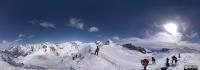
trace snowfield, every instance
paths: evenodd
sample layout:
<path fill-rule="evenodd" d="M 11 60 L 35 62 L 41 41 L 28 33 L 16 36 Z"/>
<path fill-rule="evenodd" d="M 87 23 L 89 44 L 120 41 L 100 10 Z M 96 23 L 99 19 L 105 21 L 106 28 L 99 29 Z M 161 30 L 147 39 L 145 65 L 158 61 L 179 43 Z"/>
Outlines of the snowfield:
<path fill-rule="evenodd" d="M 142 66 L 140 61 L 145 58 L 150 60 L 150 62 L 147 68 L 147 70 L 160 70 L 165 67 L 166 58 L 169 58 L 171 64 L 171 57 L 174 55 L 178 57 L 178 54 L 181 53 L 181 58 L 178 58 L 178 64 L 175 66 L 171 66 L 167 69 L 169 70 L 182 70 L 184 69 L 184 65 L 196 65 L 200 66 L 200 51 L 194 49 L 186 48 L 176 48 L 165 51 L 154 51 L 150 52 L 151 50 L 144 48 L 144 49 L 140 47 L 135 47 L 138 49 L 132 49 L 124 47 L 123 46 L 118 44 L 111 41 L 109 41 L 109 43 L 105 45 L 101 45 L 100 50 L 99 56 L 94 55 L 94 51 L 95 51 L 97 45 L 94 43 L 85 43 L 77 41 L 72 41 L 74 42 L 68 42 L 57 44 L 47 42 L 40 44 L 18 45 L 8 49 L 0 51 L 1 58 L 0 59 L 0 70 L 33 70 L 31 69 L 38 70 L 143 70 L 143 66 Z M 156 64 L 152 64 L 151 60 L 151 56 L 156 58 Z M 139 51 L 147 51 L 147 53 L 143 53 Z M 137 48 L 141 49 L 143 50 L 137 50 L 139 49 Z"/>

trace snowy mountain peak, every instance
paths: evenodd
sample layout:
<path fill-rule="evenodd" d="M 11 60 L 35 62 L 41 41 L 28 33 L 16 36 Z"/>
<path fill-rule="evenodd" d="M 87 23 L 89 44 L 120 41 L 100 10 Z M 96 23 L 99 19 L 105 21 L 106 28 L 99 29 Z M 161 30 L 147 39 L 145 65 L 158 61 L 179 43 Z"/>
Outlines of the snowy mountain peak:
<path fill-rule="evenodd" d="M 143 68 L 140 62 L 140 60 L 145 58 L 151 60 L 152 55 L 153 56 L 158 60 L 158 64 L 150 66 L 150 70 L 153 70 L 160 69 L 165 62 L 161 62 L 161 61 L 165 61 L 166 57 L 170 57 L 171 56 L 175 54 L 173 53 L 178 53 L 177 51 L 187 50 L 189 51 L 193 51 L 192 49 L 186 48 L 180 50 L 176 49 L 170 50 L 166 53 L 153 52 L 147 49 L 142 47 L 136 46 L 133 44 L 127 44 L 119 45 L 116 43 L 112 42 L 112 40 L 107 40 L 105 44 L 101 43 L 103 42 L 98 41 L 98 44 L 96 42 L 92 43 L 85 43 L 78 41 L 66 42 L 57 44 L 53 43 L 47 42 L 41 44 L 37 44 L 19 45 L 1 52 L 1 58 L 2 58 L 1 62 L 8 63 L 10 67 L 19 67 L 22 69 L 64 69 L 71 70 L 69 69 L 76 70 L 108 70 L 106 69 L 113 70 L 127 70 L 131 69 L 136 70 L 140 70 Z M 99 54 L 98 56 L 94 55 L 96 49 L 99 44 L 100 44 L 99 50 L 100 48 Z M 186 55 L 191 57 L 193 55 L 188 55 L 188 52 Z M 183 58 L 186 57 L 186 56 L 182 56 Z M 184 55 L 184 53 L 180 54 Z"/>

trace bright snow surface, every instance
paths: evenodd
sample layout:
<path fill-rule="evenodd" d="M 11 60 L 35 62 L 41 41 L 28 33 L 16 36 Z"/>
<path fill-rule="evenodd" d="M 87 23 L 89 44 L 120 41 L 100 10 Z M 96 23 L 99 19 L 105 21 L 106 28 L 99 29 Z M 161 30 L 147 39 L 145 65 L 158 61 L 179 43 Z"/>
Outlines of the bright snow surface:
<path fill-rule="evenodd" d="M 102 45 L 100 48 L 99 56 L 94 55 L 94 52 L 96 48 L 96 44 L 94 43 L 84 43 L 76 41 L 74 42 L 68 42 L 59 44 L 55 44 L 47 42 L 42 44 L 36 44 L 20 46 L 8 49 L 10 53 L 11 52 L 17 49 L 20 50 L 21 53 L 17 58 L 11 57 L 4 53 L 1 53 L 0 64 L 0 70 L 21 70 L 19 69 L 25 70 L 29 69 L 44 70 L 142 70 L 143 68 L 140 61 L 145 58 L 150 60 L 150 62 L 147 68 L 147 70 L 161 70 L 161 68 L 165 67 L 166 58 L 169 58 L 171 64 L 171 57 L 174 55 L 178 57 L 178 53 L 181 53 L 181 58 L 178 58 L 178 64 L 175 66 L 171 66 L 170 65 L 169 70 L 183 70 L 184 66 L 190 64 L 195 65 L 199 65 L 200 67 L 200 56 L 199 52 L 196 52 L 192 50 L 181 48 L 183 49 L 174 49 L 167 52 L 155 52 L 144 54 L 140 52 L 134 50 L 130 50 L 114 43 L 110 43 L 109 45 Z M 151 59 L 152 56 L 156 58 L 156 64 L 152 64 Z M 13 61 L 10 63 L 8 62 L 11 60 L 5 61 L 5 57 L 9 57 Z M 11 64 L 12 62 L 17 63 L 23 63 L 23 65 L 17 66 L 14 65 L 16 64 Z M 79 58 L 72 59 L 77 53 L 78 57 Z"/>

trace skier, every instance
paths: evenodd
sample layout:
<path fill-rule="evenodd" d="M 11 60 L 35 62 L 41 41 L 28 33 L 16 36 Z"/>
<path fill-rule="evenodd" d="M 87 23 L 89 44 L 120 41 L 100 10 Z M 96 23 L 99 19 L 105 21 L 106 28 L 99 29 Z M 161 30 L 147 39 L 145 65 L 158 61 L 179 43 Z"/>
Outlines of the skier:
<path fill-rule="evenodd" d="M 166 67 L 169 67 L 169 58 L 167 58 L 166 61 Z"/>
<path fill-rule="evenodd" d="M 156 61 L 154 57 L 152 57 L 152 64 L 156 64 Z"/>
<path fill-rule="evenodd" d="M 97 57 L 100 49 L 98 45 L 95 51 L 95 55 L 97 55 Z"/>
<path fill-rule="evenodd" d="M 176 65 L 178 60 L 177 59 L 176 57 L 175 59 L 175 65 Z"/>
<path fill-rule="evenodd" d="M 141 64 L 144 66 L 144 70 L 146 70 L 147 65 L 148 67 L 149 60 L 147 59 L 143 59 L 145 60 L 141 60 Z"/>
<path fill-rule="evenodd" d="M 175 66 L 177 64 L 177 60 L 178 61 L 176 56 L 173 56 L 172 59 L 172 65 L 175 61 Z"/>
<path fill-rule="evenodd" d="M 179 58 L 181 58 L 180 52 L 178 55 Z"/>

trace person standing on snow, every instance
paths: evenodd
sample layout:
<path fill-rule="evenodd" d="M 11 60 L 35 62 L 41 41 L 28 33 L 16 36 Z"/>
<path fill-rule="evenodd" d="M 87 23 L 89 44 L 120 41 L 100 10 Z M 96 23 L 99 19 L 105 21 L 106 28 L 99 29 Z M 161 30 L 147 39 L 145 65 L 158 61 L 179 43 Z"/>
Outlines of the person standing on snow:
<path fill-rule="evenodd" d="M 141 64 L 144 66 L 144 70 L 146 70 L 147 66 L 148 66 L 149 60 L 147 59 L 143 59 L 145 60 L 141 60 Z"/>
<path fill-rule="evenodd" d="M 95 55 L 99 56 L 98 55 L 100 49 L 99 46 L 97 46 L 95 51 Z"/>
<path fill-rule="evenodd" d="M 156 64 L 156 61 L 154 57 L 152 57 L 152 64 Z"/>
<path fill-rule="evenodd" d="M 166 67 L 169 67 L 169 58 L 167 58 L 166 61 Z"/>
<path fill-rule="evenodd" d="M 176 56 L 173 56 L 172 59 L 172 65 L 175 61 L 175 66 L 177 64 L 177 60 L 178 61 Z"/>
<path fill-rule="evenodd" d="M 176 65 L 178 60 L 176 56 L 175 61 L 175 65 Z"/>
<path fill-rule="evenodd" d="M 180 52 L 178 55 L 179 58 L 181 58 Z"/>

